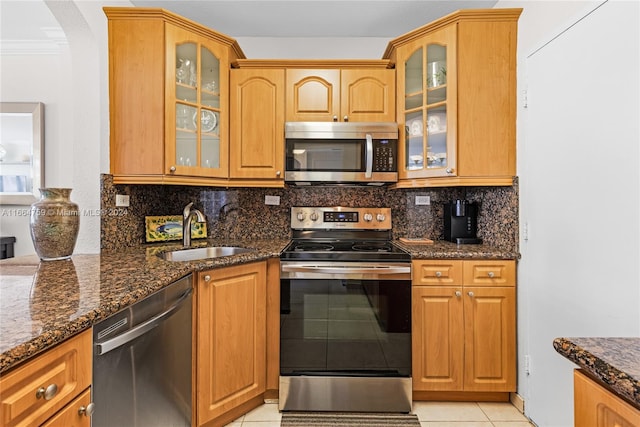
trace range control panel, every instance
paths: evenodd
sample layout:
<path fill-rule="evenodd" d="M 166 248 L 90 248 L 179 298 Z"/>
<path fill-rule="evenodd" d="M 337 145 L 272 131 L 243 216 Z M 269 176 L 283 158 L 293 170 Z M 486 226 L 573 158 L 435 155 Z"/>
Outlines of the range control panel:
<path fill-rule="evenodd" d="M 392 225 L 391 220 L 391 208 L 361 208 L 339 207 L 292 207 L 291 212 L 291 228 L 304 230 L 315 229 L 344 229 L 355 230 L 359 229 L 366 230 L 390 230 Z"/>

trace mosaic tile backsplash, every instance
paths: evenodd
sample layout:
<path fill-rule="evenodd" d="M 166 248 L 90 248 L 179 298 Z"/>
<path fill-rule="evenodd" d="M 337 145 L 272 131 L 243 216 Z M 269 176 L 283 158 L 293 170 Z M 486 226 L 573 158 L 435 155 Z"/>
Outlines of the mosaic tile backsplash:
<path fill-rule="evenodd" d="M 285 239 L 290 237 L 290 207 L 295 206 L 317 206 L 392 207 L 394 238 L 405 237 L 424 237 L 436 240 L 442 239 L 444 203 L 457 199 L 464 199 L 479 203 L 478 235 L 486 244 L 513 251 L 518 250 L 518 184 L 516 179 L 511 187 L 462 187 L 394 190 L 383 187 L 290 187 L 282 189 L 262 188 L 226 188 L 162 185 L 114 185 L 112 176 L 104 173 L 101 177 L 101 208 L 104 213 L 101 223 L 101 247 L 106 250 L 145 244 L 145 216 L 181 215 L 184 206 L 191 202 L 206 215 L 208 237 L 222 239 Z M 115 194 L 130 195 L 130 206 L 126 208 L 115 208 Z M 265 195 L 280 196 L 280 205 L 265 205 Z M 418 195 L 430 197 L 430 205 L 415 206 L 415 199 Z"/>

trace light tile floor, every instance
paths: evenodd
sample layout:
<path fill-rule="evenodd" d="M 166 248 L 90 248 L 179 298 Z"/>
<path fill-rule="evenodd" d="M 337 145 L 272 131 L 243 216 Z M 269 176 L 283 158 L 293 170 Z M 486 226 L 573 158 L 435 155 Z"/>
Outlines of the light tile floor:
<path fill-rule="evenodd" d="M 510 403 L 460 402 L 414 402 L 412 413 L 417 415 L 422 427 L 530 427 L 535 426 L 529 420 Z M 279 427 L 282 416 L 276 403 L 267 403 L 253 410 L 242 417 L 227 425 L 227 427 Z"/>

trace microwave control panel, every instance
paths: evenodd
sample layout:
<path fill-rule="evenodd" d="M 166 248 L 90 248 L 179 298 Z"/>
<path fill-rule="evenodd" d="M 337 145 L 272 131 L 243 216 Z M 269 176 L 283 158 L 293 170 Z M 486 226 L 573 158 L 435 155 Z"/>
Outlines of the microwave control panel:
<path fill-rule="evenodd" d="M 374 140 L 374 153 L 373 172 L 397 172 L 396 159 L 396 144 L 391 143 L 391 141 L 384 139 L 380 140 Z"/>

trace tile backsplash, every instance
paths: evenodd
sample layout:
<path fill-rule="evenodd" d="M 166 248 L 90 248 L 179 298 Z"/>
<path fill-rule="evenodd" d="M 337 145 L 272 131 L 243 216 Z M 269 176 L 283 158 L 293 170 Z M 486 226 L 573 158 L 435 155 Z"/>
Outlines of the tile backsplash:
<path fill-rule="evenodd" d="M 145 216 L 170 215 L 181 215 L 184 206 L 191 202 L 206 215 L 208 237 L 224 239 L 278 239 L 290 237 L 290 207 L 295 206 L 319 206 L 392 207 L 394 238 L 405 237 L 425 237 L 437 240 L 443 237 L 443 218 L 444 203 L 456 199 L 466 199 L 479 203 L 478 234 L 486 244 L 514 251 L 518 249 L 518 184 L 516 179 L 511 187 L 458 187 L 392 190 L 385 187 L 291 187 L 282 189 L 262 188 L 227 188 L 163 185 L 114 185 L 112 176 L 104 173 L 101 177 L 101 207 L 103 214 L 101 224 L 101 249 L 115 249 L 145 243 Z M 115 194 L 130 195 L 130 206 L 126 208 L 115 208 Z M 430 205 L 415 205 L 415 196 L 430 196 Z M 265 205 L 266 195 L 280 197 L 280 205 Z"/>

